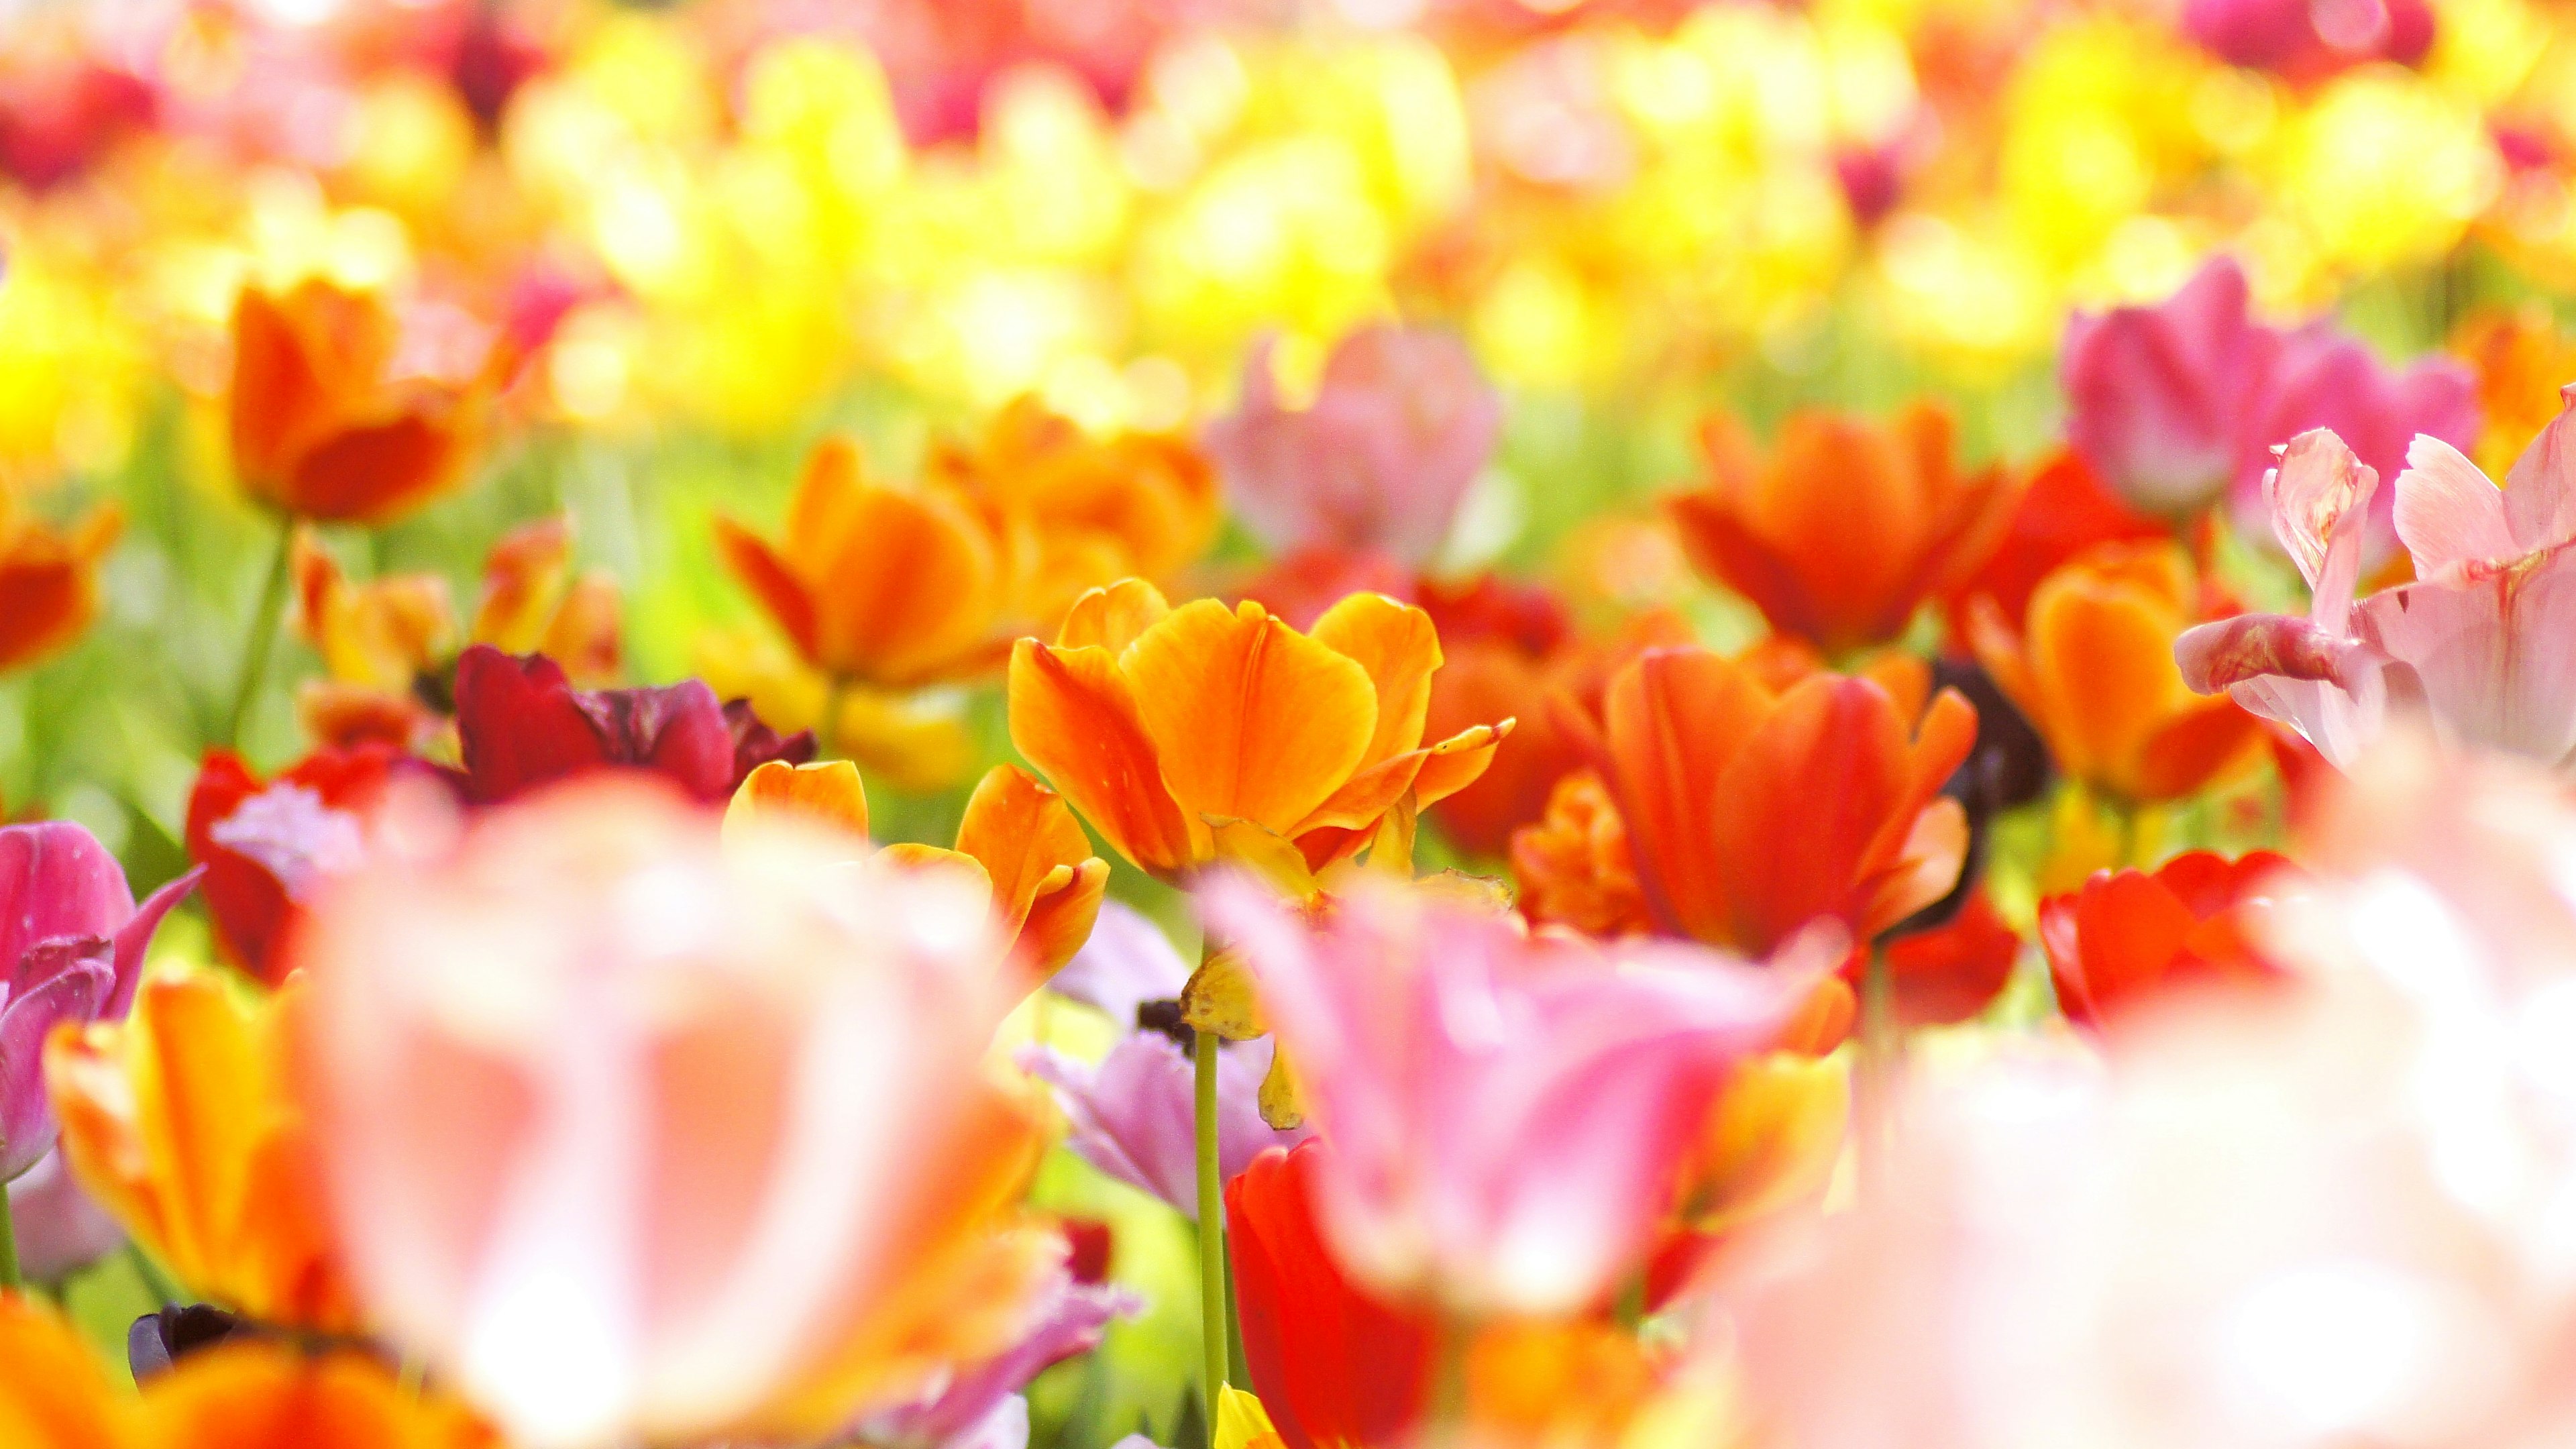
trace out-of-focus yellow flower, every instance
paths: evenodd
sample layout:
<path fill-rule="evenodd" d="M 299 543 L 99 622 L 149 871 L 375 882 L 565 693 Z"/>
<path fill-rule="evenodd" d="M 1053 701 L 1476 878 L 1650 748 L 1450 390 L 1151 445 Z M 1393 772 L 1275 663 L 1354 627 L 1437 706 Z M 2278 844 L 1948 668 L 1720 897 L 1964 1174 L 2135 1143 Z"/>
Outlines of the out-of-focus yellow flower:
<path fill-rule="evenodd" d="M 2121 223 L 2145 209 L 2165 185 L 2203 160 L 2204 143 L 2191 124 L 2191 96 L 2210 63 L 2166 28 L 2105 15 L 2045 28 L 2015 71 L 1998 155 L 1999 185 L 2017 240 L 2059 274 L 2096 257 Z"/>
<path fill-rule="evenodd" d="M 705 679 L 721 698 L 748 698 L 757 716 L 787 734 L 811 727 L 825 747 L 856 763 L 866 775 L 907 794 L 930 794 L 963 782 L 975 764 L 975 750 L 956 691 L 901 692 L 850 686 L 838 691 L 836 717 L 824 718 L 833 690 L 823 675 L 801 662 L 773 631 L 754 626 L 703 631 L 691 649 L 692 672 Z"/>
<path fill-rule="evenodd" d="M 26 488 L 69 472 L 103 470 L 122 462 L 131 445 L 136 408 L 150 371 L 138 318 L 123 309 L 109 277 L 87 267 L 75 251 L 80 239 L 12 227 L 8 242 L 5 284 L 0 284 L 0 491 Z"/>
<path fill-rule="evenodd" d="M 2502 166 L 2478 107 L 2403 70 L 2365 67 L 2328 82 L 2309 108 L 2286 125 L 2264 171 L 2285 217 L 2298 227 L 2326 267 L 2359 271 L 2378 271 L 2432 260 L 2454 245 L 2496 194 Z"/>

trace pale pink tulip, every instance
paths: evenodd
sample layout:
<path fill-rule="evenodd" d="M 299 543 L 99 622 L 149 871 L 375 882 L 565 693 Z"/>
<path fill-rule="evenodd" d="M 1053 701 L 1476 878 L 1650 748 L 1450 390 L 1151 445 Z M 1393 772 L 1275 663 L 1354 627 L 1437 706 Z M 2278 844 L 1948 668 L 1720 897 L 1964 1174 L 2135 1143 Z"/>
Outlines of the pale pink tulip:
<path fill-rule="evenodd" d="M 1203 440 L 1222 471 L 1235 507 L 1253 533 L 1277 553 L 1313 548 L 1382 553 L 1412 565 L 1427 561 L 1446 540 L 1463 496 L 1494 449 L 1501 404 L 1462 343 L 1445 332 L 1378 324 L 1345 336 L 1328 359 L 1313 406 L 1297 412 L 1278 400 L 1268 341 L 1256 346 L 1247 362 L 1239 411 L 1210 423 Z"/>
<path fill-rule="evenodd" d="M 2262 488 L 2277 446 L 2311 429 L 2329 429 L 2382 478 L 2392 478 L 2406 465 L 2412 440 L 2427 435 L 2459 448 L 2475 444 L 2482 422 L 2473 373 L 2456 359 L 2437 355 L 2420 358 L 2402 370 L 2388 367 L 2363 343 L 2322 320 L 2283 335 L 2246 454 L 2239 460 L 2232 495 L 2239 526 L 2258 539 L 2270 532 L 2269 507 Z M 2393 526 L 2390 494 L 2384 491 L 2372 504 L 2364 561 L 2373 566 L 2392 555 L 2400 542 Z"/>
<path fill-rule="evenodd" d="M 1598 1302 L 1639 1262 L 1668 1199 L 1673 1171 L 1722 1083 L 1740 1058 L 1769 1044 L 1814 983 L 1808 970 L 1759 970 L 1694 947 L 1659 945 L 1613 960 L 1574 939 L 1525 935 L 1513 919 L 1363 880 L 1316 926 L 1238 879 L 1201 893 L 1210 930 L 1239 948 L 1255 969 L 1271 1027 L 1295 1069 L 1312 1122 L 1334 1147 L 1315 1202 L 1325 1235 L 1345 1268 L 1385 1293 L 1435 1299 L 1459 1313 L 1561 1314 Z"/>
<path fill-rule="evenodd" d="M 1885 1191 L 1838 1221 L 1817 1221 L 1745 1258 L 1726 1296 L 1753 1415 L 1796 1449 L 1958 1449 L 2078 1443 L 2103 1449 L 2348 1449 L 2543 1449 L 2576 1435 L 2576 1112 L 2576 818 L 2559 786 L 2520 761 L 2451 757 L 2403 734 L 2369 758 L 2318 834 L 2320 877 L 2277 915 L 2272 947 L 2303 970 L 2283 991 L 2189 1002 L 2125 1030 L 2106 1062 L 2064 1046 L 2028 1047 L 1916 1085 Z"/>
<path fill-rule="evenodd" d="M 150 941 L 168 910 L 192 888 L 202 871 L 194 871 L 165 886 L 137 908 L 120 865 L 84 827 L 59 821 L 0 827 L 0 1183 L 25 1174 L 52 1150 L 59 1128 L 45 1090 L 41 1067 L 43 1042 L 57 1024 L 121 1019 L 130 1008 Z"/>
<path fill-rule="evenodd" d="M 1196 1220 L 1194 1067 L 1188 1054 L 1160 1030 L 1139 1030 L 1121 1038 L 1095 1067 L 1041 1046 L 1023 1051 L 1020 1064 L 1053 1087 L 1070 1124 L 1067 1145 L 1094 1168 L 1160 1199 Z M 1309 1134 L 1302 1130 L 1283 1132 L 1270 1128 L 1259 1113 L 1258 1094 L 1273 1053 L 1267 1040 L 1225 1045 L 1220 1051 L 1218 1067 L 1219 1166 L 1229 1180 L 1269 1146 L 1291 1147 Z"/>
<path fill-rule="evenodd" d="M 2354 602 L 2377 475 L 2329 432 L 2306 433 L 2289 445 L 2265 487 L 2276 533 L 2312 586 L 2309 617 L 2247 615 L 2197 627 L 2181 636 L 2176 653 L 2187 682 L 2205 693 L 2224 688 L 2246 708 L 2294 726 L 2336 764 L 2348 766 L 2393 709 L 2422 715 L 2445 737 L 2562 765 L 2576 749 L 2576 649 L 2565 648 L 2576 622 L 2576 421 L 2563 411 L 2515 464 L 2501 492 L 2449 444 L 2418 437 L 2395 484 L 2394 525 L 2413 557 L 2418 580 Z"/>
<path fill-rule="evenodd" d="M 297 955 L 311 986 L 302 1068 L 349 1268 L 373 1322 L 531 1446 L 698 1438 L 722 1429 L 815 1431 L 932 1387 L 925 1377 L 1001 1346 L 1061 1243 L 999 1222 L 1036 1147 L 1033 1120 L 985 1076 L 1003 952 L 982 887 L 946 871 L 848 863 L 846 841 L 761 822 L 719 840 L 716 820 L 648 779 L 601 776 L 566 782 L 462 824 L 417 799 L 398 802 L 368 863 L 321 895 Z"/>

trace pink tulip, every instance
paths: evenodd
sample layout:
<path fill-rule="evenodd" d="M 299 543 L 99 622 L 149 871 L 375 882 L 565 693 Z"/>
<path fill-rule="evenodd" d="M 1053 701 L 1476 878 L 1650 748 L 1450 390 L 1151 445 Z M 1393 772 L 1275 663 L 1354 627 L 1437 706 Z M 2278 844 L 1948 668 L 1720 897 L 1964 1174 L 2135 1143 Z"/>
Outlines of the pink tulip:
<path fill-rule="evenodd" d="M 1066 1145 L 1093 1167 L 1165 1202 L 1196 1220 L 1194 1068 L 1189 1055 L 1160 1030 L 1139 1030 L 1121 1038 L 1095 1068 L 1046 1048 L 1031 1048 L 1019 1058 L 1029 1072 L 1052 1085 L 1071 1126 Z M 1258 1093 L 1273 1051 L 1269 1041 L 1256 1041 L 1222 1047 L 1218 1062 L 1219 1160 L 1221 1175 L 1230 1179 L 1267 1148 L 1292 1146 L 1308 1133 L 1273 1131 L 1259 1115 Z"/>
<path fill-rule="evenodd" d="M 69 821 L 0 827 L 0 1181 L 14 1180 L 51 1152 L 59 1129 L 44 1089 L 41 1068 L 43 1042 L 58 1023 L 121 1019 L 130 1007 L 149 944 L 163 916 L 197 881 L 195 870 L 163 887 L 137 908 L 120 865 L 86 829 Z"/>
<path fill-rule="evenodd" d="M 1386 1294 L 1436 1298 L 1460 1313 L 1566 1314 L 1600 1301 L 1645 1254 L 1681 1155 L 1734 1064 L 1772 1041 L 1814 981 L 1809 971 L 1754 969 L 1691 946 L 1648 947 L 1614 960 L 1571 938 L 1529 937 L 1511 919 L 1364 881 L 1314 926 L 1245 881 L 1224 881 L 1201 894 L 1209 929 L 1241 949 L 1256 971 L 1262 1001 L 1319 1132 L 1334 1146 L 1315 1201 L 1326 1238 L 1347 1271 Z"/>
<path fill-rule="evenodd" d="M 2189 516 L 2231 492 L 2241 512 L 2260 512 L 2261 486 L 2275 447 L 2309 428 L 2334 428 L 2376 469 L 2395 470 L 2411 437 L 2424 432 L 2461 445 L 2475 439 L 2480 423 L 2472 377 L 2455 361 L 2429 357 L 2400 372 L 2387 368 L 2364 345 L 2323 319 L 2286 333 L 2252 320 L 2245 276 L 2234 259 L 2218 255 L 2163 304 L 2071 317 L 2061 353 L 2061 383 L 2069 404 L 2068 441 L 2132 505 L 2167 516 Z M 2383 505 L 2369 553 L 2375 560 L 2394 544 Z"/>
<path fill-rule="evenodd" d="M 997 1096 L 985 1073 L 1004 952 L 982 887 L 942 870 L 848 863 L 847 843 L 772 822 L 719 838 L 716 821 L 649 778 L 591 775 L 461 823 L 424 798 L 392 802 L 369 862 L 321 895 L 297 953 L 312 990 L 302 1072 L 350 1272 L 372 1320 L 532 1447 L 691 1438 L 730 1428 L 810 1433 L 931 1387 L 915 1343 L 998 1346 L 1015 1303 L 1062 1250 L 1053 1234 L 1004 1233 L 996 1219 L 1033 1157 L 1037 1131 L 1025 1106 Z"/>
<path fill-rule="evenodd" d="M 1458 339 L 1442 332 L 1377 324 L 1345 336 L 1328 359 L 1316 400 L 1305 412 L 1287 410 L 1277 399 L 1268 341 L 1257 346 L 1248 360 L 1239 411 L 1210 424 L 1204 436 L 1245 524 L 1276 553 L 1313 548 L 1384 553 L 1412 565 L 1427 561 L 1446 539 L 1463 495 L 1494 450 L 1501 404 Z"/>
<path fill-rule="evenodd" d="M 2423 0 L 2186 0 L 2182 28 L 2196 43 L 2232 65 L 2270 71 L 2296 81 L 2313 82 L 2356 64 L 2383 59 L 2413 66 L 2430 51 L 2435 35 L 2434 16 Z"/>
<path fill-rule="evenodd" d="M 27 1280 L 54 1284 L 125 1243 L 122 1229 L 79 1185 L 63 1163 L 59 1152 L 49 1152 L 33 1168 L 7 1185 L 8 1209 L 12 1218 L 20 1267 Z"/>
<path fill-rule="evenodd" d="M 2313 602 L 2307 619 L 2250 614 L 2194 628 L 2175 649 L 2187 683 L 2206 693 L 2224 688 L 2246 708 L 2294 726 L 2338 766 L 2348 766 L 2394 709 L 2425 716 L 2444 736 L 2557 764 L 2576 752 L 2576 653 L 2564 647 L 2576 621 L 2576 452 L 2576 391 L 2570 409 L 2544 429 L 2498 489 L 2450 444 L 2418 437 L 2395 487 L 2394 524 L 2413 558 L 2418 580 L 2354 602 L 2377 475 L 2329 432 L 2311 432 L 2290 443 L 2265 487 L 2276 533 L 2311 584 Z"/>
<path fill-rule="evenodd" d="M 2246 276 L 2232 257 L 2214 256 L 2173 296 L 2154 307 L 2124 307 L 2099 315 L 2077 313 L 2070 318 L 2061 351 L 2060 378 L 2069 405 L 2068 440 L 2101 477 L 2133 504 L 2150 512 L 2178 516 L 2194 512 L 2225 492 L 2251 445 L 2254 417 L 2282 343 L 2278 333 L 2251 320 Z"/>
<path fill-rule="evenodd" d="M 2023 1049 L 1917 1085 L 1885 1192 L 1872 1204 L 1749 1253 L 1726 1297 L 1752 1415 L 1797 1449 L 1944 1449 L 2029 1444 L 2240 1449 L 2542 1449 L 2576 1434 L 2576 1381 L 2566 1370 L 2576 1325 L 2576 887 L 2576 816 L 2553 782 L 2520 761 L 2447 757 L 2403 738 L 2357 773 L 2326 830 L 2316 888 L 2284 905 L 2274 943 L 2305 969 L 2293 990 L 2196 1002 L 2123 1036 L 2108 1065 L 2060 1047 Z"/>

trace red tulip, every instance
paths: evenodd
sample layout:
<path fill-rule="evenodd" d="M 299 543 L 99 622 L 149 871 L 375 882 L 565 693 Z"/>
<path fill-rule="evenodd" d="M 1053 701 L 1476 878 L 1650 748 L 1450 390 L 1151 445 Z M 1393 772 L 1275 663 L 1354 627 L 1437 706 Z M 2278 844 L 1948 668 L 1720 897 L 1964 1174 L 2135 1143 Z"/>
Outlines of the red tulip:
<path fill-rule="evenodd" d="M 2079 891 L 2049 899 L 2041 906 L 2039 926 L 2062 1008 L 2070 1019 L 2095 1029 L 2145 1002 L 2196 984 L 2266 979 L 2277 970 L 2249 941 L 2248 924 L 2269 903 L 2268 885 L 2292 864 L 2279 854 L 2256 850 L 2232 862 L 2210 851 L 2193 851 L 2170 860 L 2151 875 L 2135 869 L 2097 872 Z"/>

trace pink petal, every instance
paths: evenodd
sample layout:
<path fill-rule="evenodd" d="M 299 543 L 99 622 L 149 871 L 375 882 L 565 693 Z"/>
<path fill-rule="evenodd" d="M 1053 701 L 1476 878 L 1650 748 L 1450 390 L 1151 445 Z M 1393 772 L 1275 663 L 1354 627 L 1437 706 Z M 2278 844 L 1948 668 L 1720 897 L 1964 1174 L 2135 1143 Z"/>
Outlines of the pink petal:
<path fill-rule="evenodd" d="M 2510 561 L 2522 552 L 2507 521 L 2506 496 L 2456 448 L 2434 437 L 2418 435 L 2407 452 L 2408 467 L 2396 480 L 2395 527 L 2414 561 L 2417 577 L 2430 579 L 2445 570 L 2471 564 Z"/>
<path fill-rule="evenodd" d="M 2509 471 L 2504 485 L 2505 507 L 2520 554 L 2535 552 L 2576 537 L 2576 434 L 2571 434 L 2571 417 L 2576 417 L 2576 383 L 2562 388 L 2562 413 L 2541 431 Z"/>
<path fill-rule="evenodd" d="M 5 976 L 30 946 L 56 937 L 105 937 L 117 932 L 134 912 L 134 903 L 122 870 L 113 857 L 83 826 L 65 820 L 0 827 L 0 976 Z"/>

